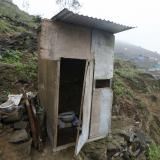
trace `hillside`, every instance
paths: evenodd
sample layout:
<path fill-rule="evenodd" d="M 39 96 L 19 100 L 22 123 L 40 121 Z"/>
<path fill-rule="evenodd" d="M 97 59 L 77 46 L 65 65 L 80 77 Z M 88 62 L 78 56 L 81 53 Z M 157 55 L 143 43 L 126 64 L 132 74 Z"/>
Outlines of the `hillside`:
<path fill-rule="evenodd" d="M 37 68 L 37 52 L 36 54 L 37 46 L 37 30 L 40 24 L 40 17 L 36 16 L 32 16 L 25 12 L 20 10 L 17 6 L 10 1 L 6 0 L 0 0 L 0 76 L 0 102 L 4 102 L 6 100 L 8 93 L 14 93 L 21 92 L 22 87 L 26 86 L 27 90 L 35 90 L 36 86 L 37 73 L 34 71 L 38 69 Z"/>
<path fill-rule="evenodd" d="M 21 11 L 18 7 L 9 1 L 1 0 L 0 1 L 0 55 L 1 55 L 7 51 L 10 50 L 14 50 L 34 52 L 36 49 L 37 44 L 36 43 L 36 31 L 39 25 L 40 19 L 40 17 L 31 16 L 25 12 Z"/>
<path fill-rule="evenodd" d="M 133 59 L 142 55 L 145 57 L 150 57 L 150 55 L 155 58 L 159 59 L 159 55 L 135 46 L 118 42 L 116 45 L 116 57 L 123 59 L 123 60 L 115 60 L 115 66 L 113 82 L 114 100 L 112 116 L 112 130 L 110 135 L 102 140 L 93 142 L 86 145 L 77 159 L 80 160 L 106 160 L 106 155 L 108 156 L 108 160 L 147 160 L 160 160 L 160 117 L 159 119 L 160 111 L 160 80 L 157 80 L 151 75 L 138 70 L 135 65 Z M 0 104 L 6 101 L 8 94 L 13 94 L 22 93 L 22 90 L 29 91 L 37 91 L 37 82 L 38 84 L 37 75 L 37 32 L 41 19 L 37 16 L 32 16 L 22 11 L 15 5 L 8 0 L 0 0 Z M 25 159 L 26 155 L 29 159 L 38 160 L 53 160 L 51 159 L 60 160 L 70 160 L 70 154 L 73 150 L 72 148 L 66 151 L 61 152 L 57 155 L 52 153 L 45 140 L 43 151 L 39 152 L 32 148 L 32 152 L 28 151 L 25 154 L 21 151 L 28 149 L 32 145 L 23 146 L 23 148 L 18 148 L 18 144 L 14 145 L 9 144 L 8 141 L 13 130 L 12 125 L 4 125 L 4 127 L 0 121 L 0 159 L 9 160 L 9 159 L 18 160 Z M 125 60 L 131 60 L 132 62 Z"/>
<path fill-rule="evenodd" d="M 115 52 L 116 58 L 124 59 L 125 60 L 129 60 L 135 63 L 137 67 L 142 69 L 149 70 L 149 69 L 154 67 L 155 64 L 159 64 L 160 62 L 160 54 L 156 53 L 158 52 L 153 52 L 145 49 L 141 47 L 137 46 L 127 43 L 119 41 L 116 41 L 115 46 Z"/>
<path fill-rule="evenodd" d="M 17 31 L 18 32 L 22 32 L 23 30 L 22 28 L 28 27 L 32 28 L 36 28 L 35 20 L 35 16 L 32 16 L 25 12 L 19 9 L 16 5 L 9 1 L 4 0 L 0 0 L 0 17 L 2 18 L 1 21 L 1 32 L 8 33 L 12 33 Z M 11 28 L 15 26 L 15 28 Z M 21 28 L 21 29 L 19 28 L 20 26 Z M 17 26 L 16 24 L 17 22 Z M 10 20 L 12 21 L 9 21 Z M 5 25 L 2 25 L 3 24 Z"/>

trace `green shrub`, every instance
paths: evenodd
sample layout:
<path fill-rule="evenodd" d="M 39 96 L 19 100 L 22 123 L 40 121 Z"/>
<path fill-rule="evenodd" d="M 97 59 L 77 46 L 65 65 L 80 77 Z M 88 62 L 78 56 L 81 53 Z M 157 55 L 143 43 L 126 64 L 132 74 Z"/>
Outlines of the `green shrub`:
<path fill-rule="evenodd" d="M 16 26 L 12 24 L 11 23 L 11 22 L 6 21 L 8 20 L 2 20 L 4 19 L 0 20 L 0 33 L 4 33 L 8 34 L 19 33 L 27 32 L 27 31 L 24 27 L 20 26 Z"/>
<path fill-rule="evenodd" d="M 149 160 L 160 160 L 160 146 L 155 145 L 157 144 L 152 144 L 151 146 L 150 144 L 149 151 Z"/>
<path fill-rule="evenodd" d="M 11 28 L 11 26 L 8 22 L 4 20 L 0 20 L 0 33 L 12 33 L 13 31 Z"/>
<path fill-rule="evenodd" d="M 124 96 L 128 98 L 129 99 L 133 99 L 134 95 L 133 96 L 133 92 L 119 76 L 115 74 L 114 76 L 113 85 L 114 94 L 118 97 L 124 97 Z"/>
<path fill-rule="evenodd" d="M 33 21 L 37 23 L 40 23 L 42 19 L 40 15 L 37 15 L 33 17 Z"/>
<path fill-rule="evenodd" d="M 22 64 L 24 63 L 19 63 L 16 65 L 16 69 L 17 71 L 21 76 L 22 77 L 25 79 L 29 80 L 34 79 L 37 77 L 37 67 L 38 69 L 37 62 L 37 57 L 34 56 L 34 57 L 27 62 L 28 63 Z"/>
<path fill-rule="evenodd" d="M 36 78 L 37 74 L 37 67 L 38 69 L 37 62 L 37 58 L 36 54 L 33 54 L 32 57 L 30 57 L 24 64 L 22 61 L 23 55 L 20 51 L 14 50 L 10 50 L 8 51 L 4 54 L 0 60 L 1 61 L 8 64 L 12 64 L 14 65 L 16 70 L 19 75 L 25 79 L 30 80 L 28 79 Z"/>
<path fill-rule="evenodd" d="M 142 99 L 135 99 L 135 101 L 137 105 L 136 105 L 138 109 L 142 109 L 142 111 L 145 107 L 146 109 L 146 106 Z"/>
<path fill-rule="evenodd" d="M 35 27 L 33 28 L 37 27 L 37 23 L 34 22 L 33 19 L 34 16 L 32 16 L 25 12 L 20 10 L 17 6 L 13 4 L 7 3 L 4 1 L 0 1 L 0 15 L 4 16 L 9 17 L 14 20 L 23 22 L 27 23 L 30 27 Z"/>
<path fill-rule="evenodd" d="M 13 64 L 20 63 L 20 61 L 22 57 L 23 54 L 19 51 L 15 50 L 8 50 L 7 52 L 3 54 L 1 61 L 9 64 Z"/>

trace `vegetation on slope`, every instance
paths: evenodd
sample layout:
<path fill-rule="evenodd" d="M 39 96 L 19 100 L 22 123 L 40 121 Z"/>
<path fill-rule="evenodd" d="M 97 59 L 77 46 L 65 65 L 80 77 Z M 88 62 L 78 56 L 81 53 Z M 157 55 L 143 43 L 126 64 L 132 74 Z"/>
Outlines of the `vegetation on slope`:
<path fill-rule="evenodd" d="M 150 146 L 149 151 L 149 159 L 152 160 L 159 160 L 160 158 L 160 146 L 158 146 L 154 144 Z"/>
<path fill-rule="evenodd" d="M 31 16 L 25 12 L 20 10 L 17 6 L 10 2 L 8 2 L 4 0 L 0 0 L 0 33 L 12 34 L 15 33 L 21 33 L 29 30 L 30 29 L 35 29 L 37 28 L 37 24 L 36 23 L 39 19 L 39 17 Z"/>
<path fill-rule="evenodd" d="M 156 80 L 155 78 L 148 74 L 138 71 L 132 63 L 128 61 L 117 60 L 115 63 L 114 81 L 113 84 L 114 93 L 114 97 L 113 116 L 117 115 L 115 116 L 124 115 L 127 119 L 127 117 L 132 119 L 136 123 L 134 124 L 138 123 L 140 124 L 136 127 L 139 129 L 145 132 L 147 136 L 149 136 L 152 140 L 153 146 L 152 144 L 149 150 L 149 159 L 152 160 L 158 160 L 160 155 L 159 153 L 160 137 L 160 117 L 159 119 L 160 111 L 160 80 Z"/>
<path fill-rule="evenodd" d="M 22 52 L 15 50 L 10 50 L 2 56 L 0 60 L 0 103 L 5 102 L 9 93 L 21 93 L 23 88 L 28 91 L 33 91 L 37 90 L 37 55 L 36 53 L 32 53 L 24 54 Z"/>
<path fill-rule="evenodd" d="M 31 16 L 25 12 L 21 11 L 17 6 L 12 3 L 5 0 L 0 0 L 0 56 L 8 52 L 8 50 L 17 50 L 23 52 L 35 52 L 37 49 L 37 30 L 40 24 L 41 18 L 38 16 Z"/>
<path fill-rule="evenodd" d="M 9 93 L 20 93 L 22 88 L 24 88 L 27 90 L 33 90 L 37 89 L 37 56 L 36 52 L 37 48 L 37 30 L 40 24 L 41 20 L 39 16 L 32 16 L 25 12 L 20 10 L 17 6 L 12 3 L 5 0 L 0 0 L 0 76 L 0 102 L 4 102 L 6 100 Z"/>

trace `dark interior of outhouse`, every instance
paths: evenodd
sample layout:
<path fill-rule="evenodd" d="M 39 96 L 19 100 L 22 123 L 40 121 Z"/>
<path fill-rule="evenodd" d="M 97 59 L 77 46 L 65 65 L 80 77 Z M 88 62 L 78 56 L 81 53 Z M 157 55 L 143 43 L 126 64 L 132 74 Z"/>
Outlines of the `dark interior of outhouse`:
<path fill-rule="evenodd" d="M 74 59 L 65 58 L 61 58 L 60 65 L 60 76 L 59 97 L 59 111 L 58 125 L 57 146 L 59 146 L 71 143 L 76 141 L 77 133 L 77 128 L 80 122 L 79 121 L 80 109 L 82 97 L 83 87 L 84 78 L 85 72 L 86 60 Z"/>

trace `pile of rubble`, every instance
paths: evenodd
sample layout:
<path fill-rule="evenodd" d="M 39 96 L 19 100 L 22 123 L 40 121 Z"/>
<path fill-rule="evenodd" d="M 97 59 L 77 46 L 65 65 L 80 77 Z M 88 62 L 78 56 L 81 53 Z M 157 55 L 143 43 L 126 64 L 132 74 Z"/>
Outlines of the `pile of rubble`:
<path fill-rule="evenodd" d="M 138 130 L 132 131 L 134 130 L 123 131 L 125 130 L 117 130 L 116 132 L 111 135 L 107 138 L 107 156 L 108 160 L 129 160 L 133 159 L 142 160 L 147 160 L 148 156 L 147 154 L 148 154 L 149 145 L 151 142 L 150 138 L 149 138 L 142 132 Z"/>
<path fill-rule="evenodd" d="M 31 92 L 26 93 L 17 95 L 9 95 L 8 97 L 8 101 L 0 105 L 0 136 L 1 136 L 6 133 L 4 132 L 6 127 L 10 128 L 11 130 L 11 135 L 8 141 L 8 143 L 10 143 L 16 146 L 17 147 L 18 145 L 23 146 L 23 144 L 27 144 L 25 148 L 25 153 L 26 151 L 29 156 L 31 149 L 31 145 L 33 145 L 36 149 L 41 150 L 42 148 L 42 143 L 40 125 L 38 119 L 38 115 L 36 111 L 37 107 L 37 95 Z"/>

